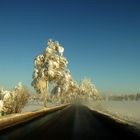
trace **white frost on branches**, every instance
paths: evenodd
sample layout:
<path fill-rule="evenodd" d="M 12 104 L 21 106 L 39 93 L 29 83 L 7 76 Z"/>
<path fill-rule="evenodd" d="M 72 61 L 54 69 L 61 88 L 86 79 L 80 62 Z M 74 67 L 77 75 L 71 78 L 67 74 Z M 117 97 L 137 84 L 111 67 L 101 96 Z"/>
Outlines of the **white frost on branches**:
<path fill-rule="evenodd" d="M 5 115 L 15 113 L 20 113 L 23 107 L 24 107 L 28 100 L 29 96 L 29 94 L 27 90 L 24 86 L 22 86 L 21 82 L 19 82 L 13 91 L 9 91 L 1 89 L 0 92 L 0 113 L 1 115 Z"/>
<path fill-rule="evenodd" d="M 67 67 L 67 63 L 68 63 L 65 57 L 63 57 L 64 48 L 59 45 L 59 43 L 51 40 L 48 41 L 48 46 L 45 50 L 43 54 L 37 56 L 34 61 L 34 67 L 33 80 L 32 85 L 36 90 L 36 91 L 40 93 L 44 93 L 47 92 L 48 81 L 51 82 L 57 83 L 61 78 L 62 76 L 62 72 L 65 71 L 66 67 Z"/>
<path fill-rule="evenodd" d="M 52 90 L 52 94 L 53 94 L 51 97 L 56 94 L 58 95 L 63 94 L 67 92 L 72 81 L 72 79 L 69 71 L 67 67 L 68 62 L 66 58 L 63 56 L 64 48 L 56 41 L 49 40 L 48 42 L 48 46 L 45 50 L 43 54 L 37 56 L 34 61 L 34 67 L 33 80 L 32 85 L 38 93 L 42 93 L 41 94 L 45 96 L 45 98 L 48 98 L 48 82 L 51 83 L 55 83 L 56 87 Z"/>
<path fill-rule="evenodd" d="M 80 84 L 79 86 L 80 92 L 80 96 L 85 99 L 91 99 L 95 100 L 100 98 L 100 95 L 94 84 L 92 83 L 90 79 L 83 79 Z"/>
<path fill-rule="evenodd" d="M 79 87 L 72 77 L 68 68 L 67 67 L 68 62 L 66 58 L 63 56 L 64 50 L 64 49 L 57 41 L 49 40 L 48 42 L 48 46 L 43 53 L 37 56 L 34 61 L 34 68 L 32 85 L 35 89 L 37 92 L 41 94 L 45 104 L 43 105 L 47 106 L 46 105 L 47 100 L 54 102 L 59 102 L 63 103 L 75 101 L 75 100 L 79 99 L 79 97 L 89 98 L 90 97 L 94 99 L 99 95 L 98 92 L 93 84 L 88 80 L 83 80 Z M 49 96 L 48 83 L 51 84 L 55 85 Z"/>

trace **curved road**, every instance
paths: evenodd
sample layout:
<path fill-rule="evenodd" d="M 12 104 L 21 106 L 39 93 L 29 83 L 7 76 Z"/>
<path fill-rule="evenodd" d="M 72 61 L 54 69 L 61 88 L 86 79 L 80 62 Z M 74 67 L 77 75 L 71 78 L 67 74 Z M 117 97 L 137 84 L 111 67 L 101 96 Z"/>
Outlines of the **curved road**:
<path fill-rule="evenodd" d="M 88 108 L 84 106 L 80 105 L 74 105 L 57 112 L 51 116 L 47 115 L 49 117 L 42 118 L 35 120 L 34 121 L 35 124 L 33 126 L 33 122 L 21 125 L 9 130 L 4 130 L 4 131 L 0 133 L 0 140 L 18 139 L 23 140 L 35 139 L 40 140 L 118 140 L 125 139 L 140 140 L 140 136 L 138 131 L 134 130 L 134 128 L 130 127 L 130 126 L 119 123 L 112 119 L 106 116 L 91 110 Z"/>

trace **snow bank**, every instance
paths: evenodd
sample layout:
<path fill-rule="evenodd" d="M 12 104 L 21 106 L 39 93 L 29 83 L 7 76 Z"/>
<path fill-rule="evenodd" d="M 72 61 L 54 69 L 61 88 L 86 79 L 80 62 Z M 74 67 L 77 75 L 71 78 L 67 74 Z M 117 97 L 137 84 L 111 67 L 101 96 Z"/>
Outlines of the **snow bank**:
<path fill-rule="evenodd" d="M 125 123 L 128 123 L 132 125 L 136 125 L 139 129 L 140 127 L 140 111 L 139 106 L 140 108 L 140 102 L 138 101 L 93 101 L 95 102 L 91 102 L 85 103 L 90 109 L 98 111 L 98 112 L 102 112 L 102 113 L 110 116 L 115 119 Z"/>
<path fill-rule="evenodd" d="M 45 108 L 34 112 L 27 112 L 15 114 L 9 115 L 5 117 L 0 117 L 0 130 L 2 130 L 16 125 L 19 124 L 23 123 L 38 117 L 46 114 L 47 113 L 51 113 L 55 111 L 60 110 L 66 107 L 67 106 L 69 105 L 67 104 L 65 105 L 57 106 L 49 108 Z"/>

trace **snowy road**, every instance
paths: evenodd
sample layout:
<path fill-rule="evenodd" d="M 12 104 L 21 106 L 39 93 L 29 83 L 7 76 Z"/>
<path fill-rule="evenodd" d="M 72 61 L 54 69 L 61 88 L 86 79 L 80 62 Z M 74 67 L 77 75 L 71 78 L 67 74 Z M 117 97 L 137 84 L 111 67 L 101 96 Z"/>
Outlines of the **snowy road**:
<path fill-rule="evenodd" d="M 24 139 L 25 140 L 32 139 L 45 140 L 45 139 L 50 140 L 81 140 L 106 140 L 104 139 L 110 140 L 129 139 L 136 140 L 140 139 L 140 135 L 139 134 L 134 132 L 134 131 L 131 127 L 126 124 L 121 124 L 110 118 L 101 114 L 91 110 L 88 108 L 84 106 L 78 105 L 74 105 L 66 108 L 61 111 L 58 111 L 49 115 L 47 115 L 41 118 L 28 123 L 20 126 L 15 127 L 12 129 L 7 130 L 0 133 L 0 140 L 20 139 L 20 140 Z"/>

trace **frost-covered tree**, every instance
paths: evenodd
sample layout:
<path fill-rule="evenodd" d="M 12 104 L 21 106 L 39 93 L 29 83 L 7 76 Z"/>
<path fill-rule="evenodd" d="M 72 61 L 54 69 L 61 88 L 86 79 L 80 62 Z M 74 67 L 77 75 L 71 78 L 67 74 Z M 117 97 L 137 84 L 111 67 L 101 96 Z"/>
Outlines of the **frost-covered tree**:
<path fill-rule="evenodd" d="M 57 87 L 53 89 L 55 90 L 51 91 L 54 93 L 55 91 L 55 94 L 53 94 L 52 100 L 56 102 L 64 103 L 68 103 L 74 100 L 75 100 L 76 95 L 78 92 L 79 87 L 78 86 L 77 84 L 73 79 L 71 75 L 69 70 L 66 70 L 63 74 L 63 76 L 58 83 Z"/>
<path fill-rule="evenodd" d="M 83 99 L 95 99 L 93 100 L 98 99 L 101 97 L 98 91 L 95 86 L 91 81 L 92 80 L 87 79 L 83 79 L 80 83 L 79 87 L 80 91 L 79 96 Z"/>
<path fill-rule="evenodd" d="M 37 56 L 34 61 L 34 69 L 32 85 L 35 89 L 37 92 L 41 94 L 43 99 L 44 99 L 44 105 L 46 106 L 47 101 L 62 103 L 72 102 L 80 98 L 86 97 L 87 95 L 87 98 L 91 98 L 96 99 L 94 98 L 98 97 L 98 92 L 93 84 L 88 80 L 83 80 L 79 86 L 72 77 L 68 68 L 67 67 L 68 62 L 66 58 L 63 55 L 64 49 L 57 41 L 49 40 L 48 43 L 48 45 L 43 54 Z M 48 88 L 50 84 L 52 84 L 54 85 L 53 89 L 49 92 Z"/>
<path fill-rule="evenodd" d="M 61 80 L 64 76 L 67 69 L 67 65 L 68 63 L 67 59 L 63 56 L 64 48 L 56 41 L 49 40 L 48 42 L 48 46 L 45 50 L 44 53 L 36 57 L 34 61 L 34 69 L 32 85 L 35 89 L 37 92 L 42 94 L 45 101 L 46 103 L 48 96 L 48 82 L 50 83 L 54 83 L 58 86 Z"/>

